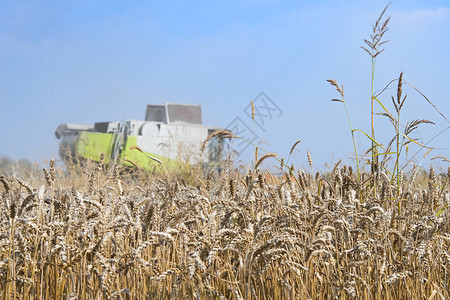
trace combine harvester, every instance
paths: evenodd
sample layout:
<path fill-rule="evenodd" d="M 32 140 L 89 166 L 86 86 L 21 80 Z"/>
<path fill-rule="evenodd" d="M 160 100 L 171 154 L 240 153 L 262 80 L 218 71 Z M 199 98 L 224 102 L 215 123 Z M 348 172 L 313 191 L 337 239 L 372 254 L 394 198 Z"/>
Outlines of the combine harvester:
<path fill-rule="evenodd" d="M 200 163 L 206 167 L 217 166 L 221 160 L 223 148 L 223 139 L 215 139 L 209 142 L 207 151 L 200 153 L 201 146 L 208 135 L 221 128 L 204 126 L 202 122 L 201 105 L 177 104 L 167 103 L 163 105 L 148 105 L 144 121 L 130 120 L 106 122 L 99 122 L 92 125 L 66 124 L 60 124 L 54 133 L 60 142 L 59 153 L 64 160 L 70 159 L 99 161 L 101 153 L 105 153 L 105 163 L 109 164 L 113 163 L 121 164 L 155 172 L 163 165 L 166 169 L 176 167 L 187 163 L 191 164 Z"/>

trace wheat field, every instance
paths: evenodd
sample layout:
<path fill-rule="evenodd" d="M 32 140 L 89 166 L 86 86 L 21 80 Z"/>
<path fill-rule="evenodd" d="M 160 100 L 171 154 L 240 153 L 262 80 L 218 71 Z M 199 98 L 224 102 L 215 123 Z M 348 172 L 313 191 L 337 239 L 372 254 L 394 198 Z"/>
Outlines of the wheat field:
<path fill-rule="evenodd" d="M 198 172 L 190 184 L 183 176 L 164 176 L 121 172 L 117 167 L 93 166 L 69 173 L 55 168 L 52 160 L 42 179 L 34 178 L 32 186 L 20 178 L 0 176 L 0 209 L 2 215 L 0 237 L 0 290 L 2 299 L 329 299 L 448 299 L 450 279 L 450 212 L 447 208 L 450 199 L 449 174 L 437 176 L 431 168 L 423 186 L 414 183 L 415 173 L 400 179 L 401 197 L 395 197 L 396 185 L 382 175 L 375 190 L 369 174 L 363 174 L 365 180 L 358 182 L 350 167 L 336 165 L 333 171 L 323 175 L 313 175 L 301 170 L 279 177 L 255 168 L 244 175 L 227 168 L 221 174 L 212 172 L 203 176 Z M 399 204 L 403 209 L 397 214 Z"/>

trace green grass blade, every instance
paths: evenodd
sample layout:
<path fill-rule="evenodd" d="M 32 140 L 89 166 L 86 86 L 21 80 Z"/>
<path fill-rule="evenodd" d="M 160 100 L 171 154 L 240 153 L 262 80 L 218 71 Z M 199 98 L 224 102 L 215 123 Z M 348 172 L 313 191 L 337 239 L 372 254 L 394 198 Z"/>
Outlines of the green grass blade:
<path fill-rule="evenodd" d="M 389 111 L 377 98 L 378 97 L 374 97 L 374 98 L 377 102 L 389 116 L 393 119 L 395 119 Z"/>
<path fill-rule="evenodd" d="M 398 133 L 403 136 L 409 140 L 410 141 L 422 147 L 429 149 L 434 149 L 434 148 L 426 146 L 418 142 L 406 135 L 400 132 Z"/>
<path fill-rule="evenodd" d="M 448 204 L 445 204 L 436 214 L 437 218 L 438 217 L 448 208 Z"/>
<path fill-rule="evenodd" d="M 379 147 L 386 151 L 386 149 L 374 139 L 362 130 L 358 129 L 353 129 L 352 132 L 353 134 L 356 130 L 357 131 L 362 133 L 367 137 L 374 143 Z"/>

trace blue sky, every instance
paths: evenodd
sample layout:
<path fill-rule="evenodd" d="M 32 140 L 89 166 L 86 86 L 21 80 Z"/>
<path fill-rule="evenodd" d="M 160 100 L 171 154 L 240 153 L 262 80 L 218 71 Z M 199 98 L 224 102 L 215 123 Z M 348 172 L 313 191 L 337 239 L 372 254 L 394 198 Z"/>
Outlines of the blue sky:
<path fill-rule="evenodd" d="M 26 158 L 40 163 L 58 155 L 58 144 L 53 132 L 60 123 L 91 124 L 98 121 L 144 118 L 146 104 L 172 102 L 202 104 L 204 124 L 225 127 L 238 116 L 257 132 L 259 142 L 268 150 L 285 157 L 296 140 L 302 140 L 291 159 L 297 166 L 306 167 L 306 150 L 310 151 L 318 170 L 341 159 L 351 163 L 353 146 L 344 110 L 340 103 L 330 102 L 338 95 L 325 80 L 331 78 L 343 84 L 353 127 L 370 132 L 370 58 L 360 47 L 371 32 L 371 27 L 387 1 L 279 1 L 275 0 L 215 1 L 3 1 L 0 6 L 0 154 L 16 159 Z M 450 1 L 393 1 L 387 12 L 391 19 L 384 52 L 377 59 L 375 89 L 381 88 L 404 71 L 404 78 L 418 88 L 450 119 L 449 93 Z M 419 134 L 425 142 L 448 127 L 448 123 L 412 89 L 404 87 L 408 96 L 402 121 L 425 118 L 435 121 L 437 125 L 423 127 Z M 282 116 L 273 118 L 262 131 L 244 113 L 245 108 L 263 90 L 283 111 Z M 429 144 L 437 148 L 429 156 L 439 155 L 450 156 L 450 129 Z M 376 117 L 377 136 L 385 145 L 394 134 L 386 119 Z M 391 108 L 390 97 L 396 93 L 395 88 L 387 91 L 380 99 Z M 360 153 L 368 148 L 367 139 L 358 134 L 357 139 Z M 245 162 L 253 155 L 248 149 L 240 157 Z M 434 165 L 448 166 L 435 160 Z"/>

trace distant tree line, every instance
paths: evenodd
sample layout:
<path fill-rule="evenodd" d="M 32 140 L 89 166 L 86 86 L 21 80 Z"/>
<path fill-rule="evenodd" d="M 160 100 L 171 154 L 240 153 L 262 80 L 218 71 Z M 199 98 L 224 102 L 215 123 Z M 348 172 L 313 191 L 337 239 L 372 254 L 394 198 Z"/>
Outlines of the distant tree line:
<path fill-rule="evenodd" d="M 30 176 L 34 177 L 38 176 L 40 168 L 38 164 L 30 162 L 28 159 L 22 159 L 15 161 L 6 156 L 2 156 L 0 159 L 0 175 L 10 176 L 15 175 L 19 177 L 30 177 Z"/>

